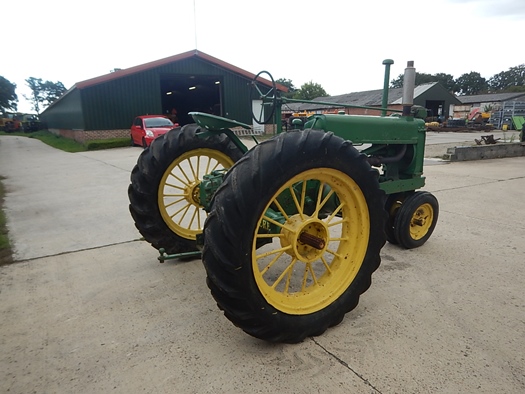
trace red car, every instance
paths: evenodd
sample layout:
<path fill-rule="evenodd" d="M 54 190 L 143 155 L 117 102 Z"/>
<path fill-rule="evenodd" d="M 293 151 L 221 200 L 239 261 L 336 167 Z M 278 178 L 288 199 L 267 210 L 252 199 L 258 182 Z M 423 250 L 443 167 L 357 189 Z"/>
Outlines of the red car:
<path fill-rule="evenodd" d="M 131 127 L 131 131 L 130 132 L 132 145 L 137 145 L 142 146 L 145 148 L 149 146 L 154 139 L 166 133 L 173 128 L 178 126 L 165 116 L 161 115 L 143 115 L 135 118 Z"/>

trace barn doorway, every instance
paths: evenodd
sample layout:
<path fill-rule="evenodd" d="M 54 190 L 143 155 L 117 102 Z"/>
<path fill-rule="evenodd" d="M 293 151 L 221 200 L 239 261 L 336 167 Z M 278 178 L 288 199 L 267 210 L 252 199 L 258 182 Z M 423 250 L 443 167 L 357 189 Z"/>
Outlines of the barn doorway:
<path fill-rule="evenodd" d="M 222 116 L 222 78 L 218 76 L 186 75 L 163 75 L 160 80 L 162 101 L 162 109 L 163 113 L 182 126 L 194 122 L 188 113 L 193 111 L 209 113 L 215 115 Z"/>

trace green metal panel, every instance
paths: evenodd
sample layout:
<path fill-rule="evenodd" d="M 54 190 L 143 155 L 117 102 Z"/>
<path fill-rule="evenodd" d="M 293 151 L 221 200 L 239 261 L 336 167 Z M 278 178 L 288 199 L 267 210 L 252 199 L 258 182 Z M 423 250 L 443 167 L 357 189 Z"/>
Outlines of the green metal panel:
<path fill-rule="evenodd" d="M 315 115 L 306 123 L 305 128 L 309 128 L 322 129 L 327 131 L 331 131 L 335 134 L 354 143 L 407 144 L 416 144 L 419 139 L 420 131 L 424 129 L 424 121 L 420 119 L 416 119 L 412 117 L 383 117 L 359 115 L 339 115 L 328 114 L 324 115 Z"/>
<path fill-rule="evenodd" d="M 82 110 L 82 104 L 80 90 L 72 90 L 50 108 L 45 111 L 40 115 L 40 119 L 47 124 L 47 128 L 62 129 L 84 129 L 84 118 Z"/>
<path fill-rule="evenodd" d="M 200 58 L 192 57 L 137 73 L 79 89 L 74 89 L 45 111 L 42 116 L 50 128 L 96 130 L 128 129 L 135 116 L 147 114 L 161 114 L 163 110 L 162 104 L 161 79 L 172 76 L 191 75 L 196 77 L 203 76 L 217 76 L 221 82 L 221 93 L 222 115 L 251 125 L 250 79 L 218 65 Z"/>

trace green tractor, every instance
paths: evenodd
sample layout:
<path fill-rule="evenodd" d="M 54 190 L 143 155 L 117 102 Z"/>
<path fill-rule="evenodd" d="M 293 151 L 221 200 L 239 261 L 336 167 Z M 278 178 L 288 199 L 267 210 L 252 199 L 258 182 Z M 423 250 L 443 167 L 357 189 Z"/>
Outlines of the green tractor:
<path fill-rule="evenodd" d="M 370 287 L 372 274 L 380 266 L 380 251 L 387 240 L 404 248 L 415 248 L 425 243 L 433 232 L 438 216 L 438 202 L 431 193 L 416 190 L 424 186 L 423 167 L 425 140 L 424 109 L 413 107 L 415 70 L 411 61 L 405 71 L 403 110 L 386 109 L 391 60 L 384 60 L 386 64 L 382 116 L 367 116 L 336 114 L 316 114 L 308 118 L 303 129 L 280 133 L 248 150 L 231 129 L 238 126 L 249 128 L 246 124 L 203 113 L 191 113 L 196 123 L 174 129 L 155 141 L 140 156 L 132 172 L 129 190 L 130 210 L 137 228 L 147 241 L 160 251 L 160 260 L 201 255 L 207 274 L 207 284 L 219 307 L 228 319 L 251 336 L 273 342 L 297 343 L 307 337 L 320 335 L 328 328 L 341 322 L 345 314 L 356 307 L 360 296 Z M 252 113 L 255 122 L 262 123 L 281 118 L 281 104 L 299 101 L 281 97 L 270 74 L 262 71 L 252 81 L 253 90 L 262 103 L 260 113 Z M 272 88 L 261 88 L 261 77 L 267 74 Z"/>

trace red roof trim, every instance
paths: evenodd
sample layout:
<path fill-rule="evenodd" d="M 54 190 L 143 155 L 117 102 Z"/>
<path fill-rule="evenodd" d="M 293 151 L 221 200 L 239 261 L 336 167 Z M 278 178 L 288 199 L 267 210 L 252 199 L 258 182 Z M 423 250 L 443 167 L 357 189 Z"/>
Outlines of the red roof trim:
<path fill-rule="evenodd" d="M 238 67 L 232 65 L 228 63 L 197 50 L 192 50 L 187 52 L 140 65 L 120 70 L 104 75 L 76 83 L 74 86 L 79 89 L 83 89 L 95 85 L 144 71 L 178 61 L 190 58 L 194 56 L 214 64 L 250 79 L 254 79 L 255 75 Z M 263 78 L 259 77 L 258 80 L 265 85 L 271 86 L 271 82 Z M 278 90 L 286 92 L 288 91 L 287 87 L 276 83 Z"/>

